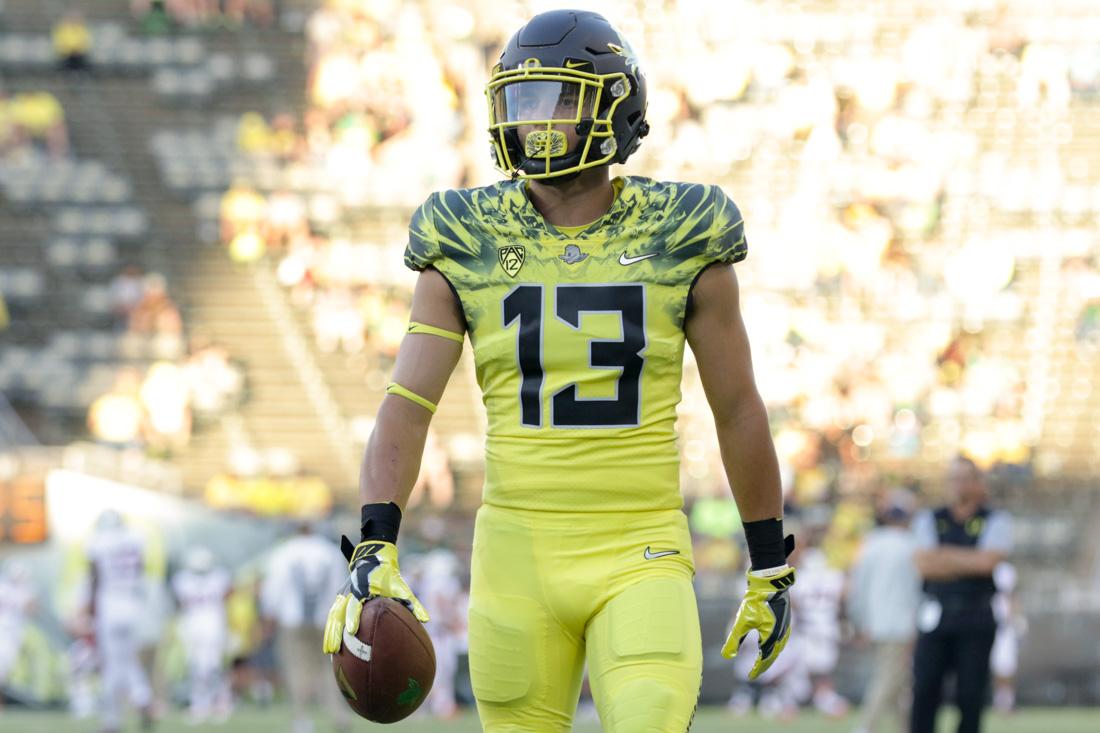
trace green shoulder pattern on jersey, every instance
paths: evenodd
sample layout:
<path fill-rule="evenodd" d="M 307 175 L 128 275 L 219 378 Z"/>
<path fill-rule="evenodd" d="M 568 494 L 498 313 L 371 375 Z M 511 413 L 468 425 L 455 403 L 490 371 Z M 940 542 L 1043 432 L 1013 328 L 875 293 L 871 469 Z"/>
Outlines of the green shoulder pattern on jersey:
<path fill-rule="evenodd" d="M 685 339 L 683 328 L 690 289 L 699 273 L 710 264 L 743 260 L 747 251 L 741 213 L 719 187 L 627 177 L 614 181 L 618 194 L 608 213 L 585 228 L 560 230 L 547 223 L 527 198 L 522 181 L 434 193 L 413 215 L 404 262 L 413 269 L 436 268 L 452 284 L 465 314 L 488 418 L 485 501 L 496 505 L 549 510 L 621 510 L 662 509 L 680 506 L 675 426 Z"/>
<path fill-rule="evenodd" d="M 497 250 L 508 245 L 559 247 L 564 243 L 585 242 L 598 247 L 611 243 L 627 243 L 630 255 L 660 253 L 643 264 L 645 270 L 667 282 L 685 279 L 691 284 L 702 266 L 715 262 L 738 262 L 746 258 L 747 248 L 742 216 L 736 204 L 717 186 L 691 183 L 661 182 L 639 177 L 624 177 L 610 211 L 573 238 L 548 225 L 526 196 L 523 181 L 505 181 L 479 188 L 435 192 L 413 213 L 404 260 L 407 267 L 417 271 L 432 266 L 443 271 L 457 291 L 483 288 L 486 279 L 502 273 Z M 467 319 L 476 318 L 478 309 L 464 299 Z M 678 310 L 678 318 L 682 324 L 683 310 Z"/>

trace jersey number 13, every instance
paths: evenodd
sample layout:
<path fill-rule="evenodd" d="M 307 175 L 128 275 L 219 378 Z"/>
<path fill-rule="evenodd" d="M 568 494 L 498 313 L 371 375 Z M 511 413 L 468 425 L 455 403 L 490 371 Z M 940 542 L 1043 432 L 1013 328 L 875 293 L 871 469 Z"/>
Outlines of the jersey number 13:
<path fill-rule="evenodd" d="M 640 379 L 644 363 L 643 353 L 647 345 L 645 327 L 645 290 L 643 284 L 554 285 L 555 316 L 575 330 L 579 330 L 583 313 L 616 313 L 620 317 L 622 338 L 616 340 L 594 339 L 589 342 L 589 368 L 620 370 L 615 398 L 582 398 L 577 396 L 577 386 L 574 382 L 556 392 L 551 401 L 551 426 L 559 428 L 589 428 L 635 426 L 640 423 Z M 503 298 L 503 324 L 505 328 L 518 320 L 517 359 L 521 377 L 520 397 L 521 423 L 529 427 L 542 427 L 542 389 L 545 377 L 542 358 L 544 306 L 544 287 L 540 285 L 518 285 Z"/>

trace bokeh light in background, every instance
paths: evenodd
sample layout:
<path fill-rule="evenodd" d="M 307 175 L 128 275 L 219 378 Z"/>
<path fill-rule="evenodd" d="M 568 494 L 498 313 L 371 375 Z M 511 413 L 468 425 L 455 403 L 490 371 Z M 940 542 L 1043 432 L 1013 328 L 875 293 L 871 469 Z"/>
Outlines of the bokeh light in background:
<path fill-rule="evenodd" d="M 1100 606 L 1100 547 L 1085 529 L 1100 516 L 1100 392 L 1100 17 L 1093 0 L 870 0 L 549 2 L 352 0 L 225 3 L 175 3 L 163 18 L 146 3 L 6 0 L 0 19 L 0 405 L 0 499 L 60 466 L 182 499 L 212 517 L 245 517 L 265 528 L 276 518 L 355 510 L 358 461 L 405 327 L 414 276 L 400 264 L 408 216 L 430 191 L 497 181 L 488 153 L 483 85 L 505 39 L 534 12 L 580 4 L 605 14 L 632 40 L 650 85 L 650 134 L 622 174 L 719 183 L 744 211 L 750 256 L 738 269 L 757 378 L 768 405 L 792 518 L 825 511 L 830 559 L 848 565 L 883 493 L 903 485 L 934 501 L 945 461 L 961 450 L 992 471 L 996 494 L 1019 515 L 1021 591 L 1028 613 L 1094 623 Z M 468 552 L 469 524 L 481 490 L 483 415 L 468 349 L 437 414 L 414 504 L 410 543 Z M 726 622 L 729 574 L 742 564 L 726 486 L 709 411 L 689 354 L 679 421 L 685 493 L 697 538 L 700 593 L 714 599 L 711 626 Z M 1051 661 L 1073 641 L 1053 633 L 1030 648 L 1032 700 L 1100 698 L 1095 658 L 1058 667 Z M 90 73 L 58 71 L 49 31 L 70 4 L 81 8 L 91 34 Z M 1070 584 L 1042 575 L 1050 561 L 1074 573 Z M 250 565 L 221 540 L 222 561 Z M 20 523 L 4 501 L 6 540 Z M 171 534 L 166 553 L 181 552 L 182 538 Z"/>

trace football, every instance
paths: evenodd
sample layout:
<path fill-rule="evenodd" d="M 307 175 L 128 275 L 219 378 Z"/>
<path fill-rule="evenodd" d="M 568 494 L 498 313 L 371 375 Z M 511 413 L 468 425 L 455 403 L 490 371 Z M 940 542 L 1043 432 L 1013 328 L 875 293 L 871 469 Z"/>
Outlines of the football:
<path fill-rule="evenodd" d="M 422 623 L 401 602 L 388 598 L 373 598 L 364 605 L 358 632 L 353 638 L 346 630 L 340 652 L 332 655 L 333 672 L 340 690 L 352 710 L 365 719 L 379 723 L 392 723 L 402 720 L 416 710 L 425 699 L 432 688 L 436 666 L 434 647 Z"/>

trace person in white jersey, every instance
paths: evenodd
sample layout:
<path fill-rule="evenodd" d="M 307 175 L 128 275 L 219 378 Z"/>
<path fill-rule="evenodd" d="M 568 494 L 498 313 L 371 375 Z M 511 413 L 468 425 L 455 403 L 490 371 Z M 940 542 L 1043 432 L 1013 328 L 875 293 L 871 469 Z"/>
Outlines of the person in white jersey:
<path fill-rule="evenodd" d="M 455 682 L 460 654 L 467 649 L 466 623 L 468 608 L 468 594 L 464 591 L 459 575 L 460 569 L 458 560 L 450 550 L 440 548 L 431 551 L 423 558 L 415 584 L 417 596 L 433 608 L 433 620 L 425 626 L 434 645 L 436 657 L 436 677 L 426 705 L 432 716 L 447 720 L 458 715 L 455 693 Z"/>
<path fill-rule="evenodd" d="M 276 547 L 269 558 L 261 592 L 261 613 L 267 625 L 275 628 L 278 662 L 291 699 L 293 733 L 312 733 L 314 724 L 307 711 L 311 698 L 322 704 L 335 728 L 342 732 L 350 729 L 350 711 L 333 680 L 331 663 L 327 655 L 319 653 L 331 598 L 340 590 L 347 578 L 347 561 L 336 545 L 303 522 L 295 534 Z"/>
<path fill-rule="evenodd" d="M 1012 713 L 1016 706 L 1016 677 L 1018 666 L 1021 637 L 1027 633 L 1027 622 L 1021 610 L 1016 594 L 1018 575 L 1015 567 L 1011 562 L 1003 561 L 994 568 L 993 577 L 996 590 L 992 603 L 997 629 L 991 653 L 991 669 L 994 680 L 993 707 L 999 713 Z"/>
<path fill-rule="evenodd" d="M 799 585 L 792 589 L 792 603 L 796 615 L 800 622 L 794 633 L 798 636 L 800 655 L 812 685 L 812 700 L 815 707 L 827 716 L 836 717 L 846 714 L 849 703 L 835 691 L 833 676 L 837 666 L 839 653 L 841 607 L 845 591 L 845 577 L 843 572 L 831 565 L 820 545 L 828 526 L 818 517 L 819 524 L 808 526 L 805 533 L 808 547 L 800 552 L 802 568 Z"/>
<path fill-rule="evenodd" d="M 230 713 L 231 702 L 225 666 L 228 635 L 226 601 L 232 589 L 232 578 L 225 568 L 217 566 L 213 553 L 207 547 L 194 547 L 186 554 L 183 568 L 172 577 L 172 591 L 179 608 L 178 633 L 186 654 L 189 680 L 190 722 L 197 724 L 210 720 L 225 721 Z"/>
<path fill-rule="evenodd" d="M 0 575 L 0 709 L 2 709 L 4 697 L 3 692 L 13 672 L 21 650 L 27 620 L 36 607 L 35 593 L 29 568 L 20 561 L 12 559 L 6 562 Z"/>
<path fill-rule="evenodd" d="M 145 546 L 141 537 L 129 527 L 117 511 L 108 508 L 99 516 L 86 548 L 91 571 L 91 605 L 89 611 L 93 622 L 95 638 L 101 662 L 101 710 L 103 733 L 117 733 L 122 730 L 126 696 L 141 713 L 143 729 L 148 730 L 153 726 L 151 685 L 139 659 L 140 644 L 139 629 L 146 609 Z"/>

